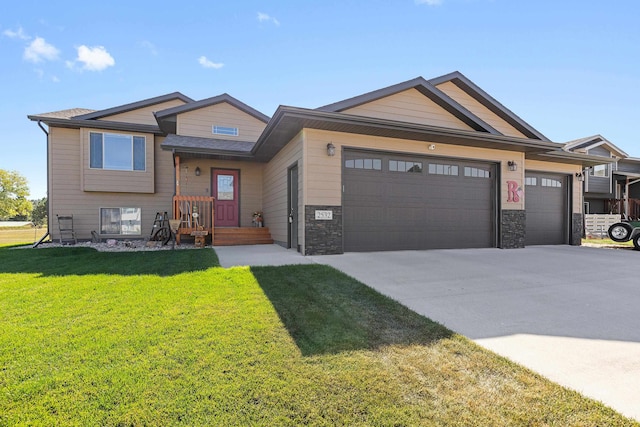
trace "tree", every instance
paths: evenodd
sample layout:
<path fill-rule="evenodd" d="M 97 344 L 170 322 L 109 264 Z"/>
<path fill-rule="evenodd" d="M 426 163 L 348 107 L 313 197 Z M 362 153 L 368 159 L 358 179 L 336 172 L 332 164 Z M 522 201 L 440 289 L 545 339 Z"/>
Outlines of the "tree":
<path fill-rule="evenodd" d="M 13 217 L 28 215 L 32 212 L 32 204 L 26 199 L 29 194 L 27 179 L 15 171 L 7 171 L 0 168 L 0 219 L 9 219 Z"/>
<path fill-rule="evenodd" d="M 33 205 L 33 210 L 31 215 L 31 219 L 34 224 L 39 227 L 43 226 L 47 224 L 48 204 L 47 197 L 31 201 Z"/>

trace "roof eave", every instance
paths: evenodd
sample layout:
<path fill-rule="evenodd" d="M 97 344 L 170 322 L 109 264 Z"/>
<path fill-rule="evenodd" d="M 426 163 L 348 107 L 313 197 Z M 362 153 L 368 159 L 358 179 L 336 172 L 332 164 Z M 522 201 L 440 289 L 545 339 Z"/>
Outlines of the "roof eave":
<path fill-rule="evenodd" d="M 526 156 L 527 159 L 532 160 L 538 160 L 557 163 L 581 165 L 583 168 L 600 165 L 608 163 L 614 163 L 616 159 L 608 159 L 604 157 L 589 155 L 579 153 L 567 152 L 559 149 L 546 152 L 538 153 L 532 153 Z"/>
<path fill-rule="evenodd" d="M 163 131 L 158 126 L 152 125 L 135 124 L 120 122 L 115 122 L 103 120 L 89 120 L 67 119 L 53 118 L 34 115 L 28 116 L 28 118 L 33 121 L 42 122 L 50 126 L 56 127 L 77 129 L 82 128 L 89 128 L 127 131 L 145 133 L 150 133 L 158 135 L 164 135 Z"/>
<path fill-rule="evenodd" d="M 500 148 L 521 152 L 537 152 L 542 153 L 561 149 L 561 145 L 552 142 L 490 134 L 481 132 L 460 130 L 381 119 L 346 114 L 303 109 L 294 107 L 280 106 L 254 147 L 252 151 L 254 155 L 268 159 L 274 155 L 302 129 L 307 128 L 368 135 L 435 142 L 467 146 Z M 274 143 L 283 145 L 273 150 Z M 273 149 L 267 151 L 266 146 Z"/>
<path fill-rule="evenodd" d="M 108 116 L 123 113 L 173 100 L 178 99 L 186 103 L 194 102 L 195 101 L 179 92 L 174 92 L 168 94 L 155 97 L 139 101 L 89 113 L 73 117 L 73 119 L 85 120 L 98 119 Z"/>

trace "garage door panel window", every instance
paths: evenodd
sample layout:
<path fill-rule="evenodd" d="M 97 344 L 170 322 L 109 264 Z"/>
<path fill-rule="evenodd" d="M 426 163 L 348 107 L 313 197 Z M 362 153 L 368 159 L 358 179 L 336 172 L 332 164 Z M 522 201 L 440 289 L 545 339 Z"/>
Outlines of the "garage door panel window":
<path fill-rule="evenodd" d="M 537 178 L 535 177 L 526 177 L 525 180 L 525 185 L 528 186 L 537 186 Z"/>
<path fill-rule="evenodd" d="M 356 159 L 349 159 L 345 160 L 345 168 L 352 169 L 379 170 L 382 170 L 382 160 L 378 158 L 358 158 Z"/>
<path fill-rule="evenodd" d="M 542 187 L 549 187 L 560 188 L 562 187 L 562 183 L 560 180 L 548 178 L 543 178 L 542 177 L 541 182 Z"/>
<path fill-rule="evenodd" d="M 428 173 L 434 175 L 441 175 L 454 176 L 458 176 L 459 172 L 459 168 L 457 165 L 441 164 L 430 163 L 429 166 Z"/>
<path fill-rule="evenodd" d="M 389 171 L 394 172 L 402 172 L 417 173 L 421 173 L 423 168 L 423 163 L 421 162 L 406 161 L 400 160 L 389 160 Z"/>
<path fill-rule="evenodd" d="M 465 166 L 464 169 L 464 176 L 466 177 L 481 178 L 490 178 L 490 171 L 488 170 L 475 167 L 469 167 Z"/>

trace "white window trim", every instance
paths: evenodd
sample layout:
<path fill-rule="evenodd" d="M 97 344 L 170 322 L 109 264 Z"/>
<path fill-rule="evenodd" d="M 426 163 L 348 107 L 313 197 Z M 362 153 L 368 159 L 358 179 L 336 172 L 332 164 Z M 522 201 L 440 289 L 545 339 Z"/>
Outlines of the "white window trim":
<path fill-rule="evenodd" d="M 109 132 L 89 131 L 88 152 L 89 152 L 88 161 L 88 169 L 95 170 L 119 171 L 128 172 L 147 172 L 147 138 L 145 135 L 129 134 L 117 133 Z M 104 148 L 105 140 L 105 135 L 125 136 L 131 138 L 131 169 L 121 169 L 104 167 L 105 146 Z M 91 134 L 98 134 L 102 135 L 102 167 L 91 167 Z M 144 142 L 144 169 L 135 169 L 134 152 L 135 148 L 134 137 L 142 138 Z"/>
<path fill-rule="evenodd" d="M 104 236 L 126 236 L 130 237 L 137 236 L 142 236 L 142 211 L 141 207 L 125 206 L 103 206 L 98 209 L 98 213 L 99 235 Z M 120 233 L 102 233 L 102 209 L 120 209 Z M 139 211 L 140 223 L 140 233 L 122 233 L 122 211 L 125 209 L 136 209 Z"/>
<path fill-rule="evenodd" d="M 219 135 L 236 137 L 239 136 L 239 128 L 237 127 L 223 126 L 217 125 L 213 125 L 212 128 L 212 133 L 215 135 Z"/>

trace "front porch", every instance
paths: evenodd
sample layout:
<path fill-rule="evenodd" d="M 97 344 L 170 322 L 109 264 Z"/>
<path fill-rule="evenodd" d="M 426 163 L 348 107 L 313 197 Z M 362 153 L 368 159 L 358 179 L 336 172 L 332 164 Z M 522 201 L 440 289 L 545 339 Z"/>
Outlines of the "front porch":
<path fill-rule="evenodd" d="M 604 201 L 605 208 L 605 212 L 612 214 L 619 214 L 626 215 L 627 218 L 632 219 L 640 219 L 640 199 L 635 199 L 631 198 L 629 199 L 608 199 Z"/>
<path fill-rule="evenodd" d="M 176 241 L 179 245 L 182 237 L 187 236 L 191 237 L 202 232 L 206 232 L 206 239 L 216 246 L 249 245 L 270 244 L 274 242 L 267 227 L 215 227 L 215 198 L 204 196 L 193 196 L 175 195 L 173 199 L 173 213 L 172 218 L 180 222 L 176 235 Z"/>

